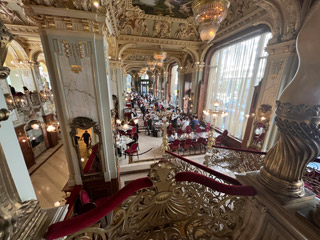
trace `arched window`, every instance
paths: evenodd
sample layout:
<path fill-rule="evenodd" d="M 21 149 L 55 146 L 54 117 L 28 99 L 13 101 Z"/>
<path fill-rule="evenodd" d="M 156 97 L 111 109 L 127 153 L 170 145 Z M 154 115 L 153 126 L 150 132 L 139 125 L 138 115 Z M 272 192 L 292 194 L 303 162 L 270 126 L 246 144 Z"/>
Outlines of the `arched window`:
<path fill-rule="evenodd" d="M 177 102 L 177 98 L 178 82 L 178 65 L 174 65 L 171 70 L 171 84 L 170 89 L 171 89 L 170 93 L 171 97 L 170 102 L 172 105 L 176 106 Z"/>
<path fill-rule="evenodd" d="M 249 111 L 250 106 L 254 89 L 254 87 L 260 82 L 263 77 L 266 64 L 267 53 L 264 50 L 268 42 L 271 37 L 271 33 L 263 33 L 237 43 L 218 49 L 211 58 L 207 96 L 206 109 L 214 109 L 213 102 L 218 101 L 220 105 L 219 109 L 228 112 L 228 116 L 224 118 L 218 118 L 216 122 L 216 127 L 228 130 L 230 134 L 240 139 L 243 138 L 246 122 L 246 115 Z"/>
<path fill-rule="evenodd" d="M 127 92 L 131 92 L 131 87 L 132 77 L 129 73 L 126 78 L 126 90 Z"/>

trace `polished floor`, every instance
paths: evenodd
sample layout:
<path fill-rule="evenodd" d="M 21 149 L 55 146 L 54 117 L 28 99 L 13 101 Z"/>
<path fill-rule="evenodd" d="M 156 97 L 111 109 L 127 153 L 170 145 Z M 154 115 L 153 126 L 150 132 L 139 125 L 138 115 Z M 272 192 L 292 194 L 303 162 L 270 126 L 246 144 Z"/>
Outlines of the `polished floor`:
<path fill-rule="evenodd" d="M 64 197 L 64 193 L 61 191 L 68 180 L 69 172 L 64 150 L 64 148 L 62 147 L 57 151 L 43 164 L 31 175 L 31 179 L 36 195 L 41 207 L 45 209 L 45 208 L 49 208 L 54 207 L 54 203 L 59 201 L 63 204 Z"/>
<path fill-rule="evenodd" d="M 42 208 L 50 208 L 55 206 L 53 205 L 59 201 L 62 206 L 64 203 L 65 194 L 62 190 L 68 180 L 69 172 L 67 162 L 65 155 L 64 148 L 63 146 L 50 155 L 49 159 L 32 172 L 31 178 L 36 194 Z M 147 176 L 150 168 L 150 165 L 162 158 L 161 148 L 162 138 L 160 137 L 147 136 L 142 128 L 139 135 L 139 160 L 135 155 L 133 158 L 133 163 L 129 164 L 128 159 L 123 156 L 119 159 L 121 188 L 129 182 L 138 178 Z M 204 160 L 204 155 L 195 155 L 186 157 L 198 163 L 202 164 Z M 218 167 L 214 169 L 234 177 L 233 173 L 227 170 Z M 48 152 L 43 154 L 50 154 Z M 49 149 L 48 151 L 53 151 Z"/>

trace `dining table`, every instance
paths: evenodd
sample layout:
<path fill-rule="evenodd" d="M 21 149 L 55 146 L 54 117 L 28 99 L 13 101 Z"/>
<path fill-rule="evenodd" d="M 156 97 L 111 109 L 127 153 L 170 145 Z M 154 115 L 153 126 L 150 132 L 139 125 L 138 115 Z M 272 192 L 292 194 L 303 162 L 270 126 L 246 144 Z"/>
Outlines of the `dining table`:
<path fill-rule="evenodd" d="M 133 129 L 133 126 L 129 125 L 122 125 L 118 127 L 118 130 L 123 131 L 125 132 L 130 131 Z"/>
<path fill-rule="evenodd" d="M 119 136 L 119 134 L 116 138 L 116 146 L 119 151 L 118 152 L 120 156 L 124 154 L 124 152 L 127 148 L 128 145 L 134 142 L 134 140 L 127 136 Z"/>

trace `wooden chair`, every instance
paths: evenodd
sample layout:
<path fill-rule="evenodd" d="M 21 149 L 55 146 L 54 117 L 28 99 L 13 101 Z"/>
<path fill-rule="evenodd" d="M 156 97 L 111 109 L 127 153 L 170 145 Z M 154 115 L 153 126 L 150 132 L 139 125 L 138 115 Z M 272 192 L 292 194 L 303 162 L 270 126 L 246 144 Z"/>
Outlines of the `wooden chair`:
<path fill-rule="evenodd" d="M 178 129 L 177 132 L 178 136 L 182 135 L 184 132 L 182 129 Z"/>
<path fill-rule="evenodd" d="M 178 150 L 178 154 L 179 154 L 179 148 L 180 142 L 177 138 L 175 141 L 174 139 L 174 142 L 169 145 L 171 151 L 173 151 Z"/>
<path fill-rule="evenodd" d="M 191 139 L 187 139 L 179 145 L 183 148 L 185 154 L 186 149 L 187 151 L 188 149 L 190 154 L 190 150 L 192 145 L 192 140 Z"/>
<path fill-rule="evenodd" d="M 136 154 L 138 159 L 139 159 L 138 151 L 138 147 L 139 147 L 138 143 L 134 143 L 126 150 L 125 151 L 125 159 L 127 154 L 129 155 L 129 163 L 132 163 L 132 158 L 133 154 L 137 153 Z"/>
<path fill-rule="evenodd" d="M 192 142 L 192 146 L 194 147 L 194 153 L 196 153 L 196 150 L 198 147 L 201 154 L 202 144 L 204 140 L 203 138 L 200 138 Z"/>

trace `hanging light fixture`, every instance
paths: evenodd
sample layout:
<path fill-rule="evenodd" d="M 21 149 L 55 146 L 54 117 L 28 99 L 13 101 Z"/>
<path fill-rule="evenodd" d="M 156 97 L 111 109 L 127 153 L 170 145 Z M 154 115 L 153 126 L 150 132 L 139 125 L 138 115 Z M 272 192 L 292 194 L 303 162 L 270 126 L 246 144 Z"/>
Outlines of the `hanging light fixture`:
<path fill-rule="evenodd" d="M 160 52 L 155 52 L 153 55 L 154 59 L 158 62 L 162 62 L 166 59 L 167 55 L 168 54 L 164 51 L 158 51 Z"/>
<path fill-rule="evenodd" d="M 227 0 L 195 0 L 192 7 L 193 12 L 196 23 L 199 25 L 199 30 L 200 38 L 204 41 L 209 41 L 213 40 L 217 32 L 222 21 L 226 18 L 228 9 L 231 3 Z"/>
<path fill-rule="evenodd" d="M 159 67 L 162 67 L 163 66 L 163 62 L 161 61 L 159 61 L 155 64 Z"/>
<path fill-rule="evenodd" d="M 148 65 L 150 70 L 153 71 L 154 71 L 156 63 L 154 60 L 150 60 L 147 62 L 147 66 Z"/>

